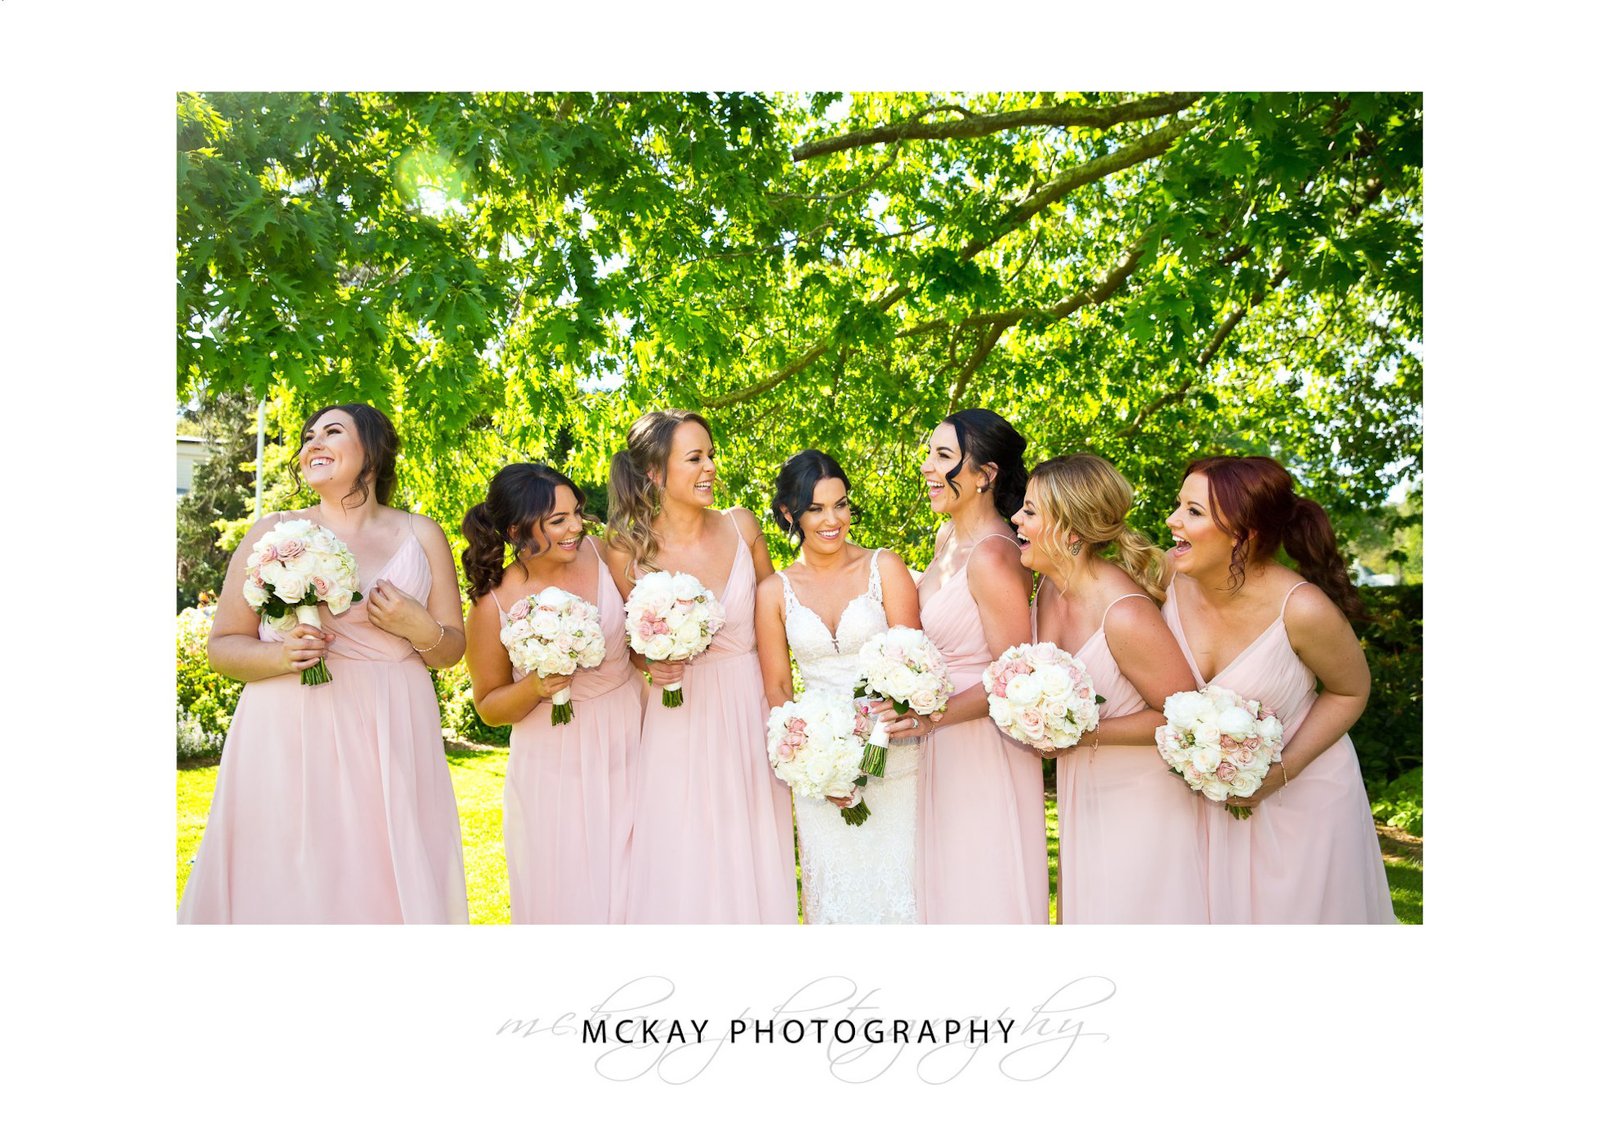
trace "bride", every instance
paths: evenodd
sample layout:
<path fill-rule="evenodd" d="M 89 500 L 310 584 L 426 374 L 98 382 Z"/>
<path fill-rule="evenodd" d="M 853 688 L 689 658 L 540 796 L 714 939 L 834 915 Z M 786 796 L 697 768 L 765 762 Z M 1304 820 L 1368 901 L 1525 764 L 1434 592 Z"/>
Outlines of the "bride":
<path fill-rule="evenodd" d="M 772 506 L 774 519 L 801 547 L 793 564 L 758 585 L 756 609 L 757 647 L 768 705 L 775 707 L 792 699 L 791 650 L 804 688 L 831 687 L 851 693 L 859 676 L 858 654 L 865 641 L 895 625 L 920 628 L 916 586 L 902 560 L 890 550 L 868 551 L 847 541 L 851 515 L 848 479 L 833 457 L 808 449 L 790 458 L 782 468 Z M 838 811 L 848 800 L 832 803 L 796 798 L 804 913 L 807 923 L 916 923 L 915 830 L 918 806 L 917 771 L 921 740 L 891 746 L 883 779 L 871 779 L 863 791 L 872 815 L 860 826 L 847 825 Z"/>

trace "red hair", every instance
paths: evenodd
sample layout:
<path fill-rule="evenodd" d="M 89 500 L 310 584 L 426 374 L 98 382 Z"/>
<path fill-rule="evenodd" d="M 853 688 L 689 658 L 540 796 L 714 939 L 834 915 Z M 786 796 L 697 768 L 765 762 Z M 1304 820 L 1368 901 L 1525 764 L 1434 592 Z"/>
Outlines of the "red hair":
<path fill-rule="evenodd" d="M 1184 475 L 1200 474 L 1207 479 L 1210 510 L 1218 525 L 1234 539 L 1230 563 L 1230 585 L 1243 583 L 1246 559 L 1272 559 L 1281 547 L 1295 560 L 1299 572 L 1328 596 L 1352 622 L 1368 616 L 1350 578 L 1325 510 L 1312 499 L 1295 494 L 1292 476 L 1277 461 L 1265 456 L 1215 456 L 1196 459 L 1189 464 Z"/>

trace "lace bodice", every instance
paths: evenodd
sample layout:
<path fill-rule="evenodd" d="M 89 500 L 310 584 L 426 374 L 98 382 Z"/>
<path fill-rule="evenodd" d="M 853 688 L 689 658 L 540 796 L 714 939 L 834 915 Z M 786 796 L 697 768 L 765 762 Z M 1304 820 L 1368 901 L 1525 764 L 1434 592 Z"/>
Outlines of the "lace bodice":
<path fill-rule="evenodd" d="M 880 550 L 873 553 L 867 590 L 849 602 L 840 616 L 837 633 L 830 633 L 820 616 L 798 600 L 786 575 L 778 573 L 783 582 L 786 635 L 803 683 L 808 688 L 825 687 L 852 692 L 861 678 L 859 652 L 867 640 L 888 630 L 879 567 Z M 912 748 L 891 748 L 886 777 L 915 770 L 917 751 Z"/>

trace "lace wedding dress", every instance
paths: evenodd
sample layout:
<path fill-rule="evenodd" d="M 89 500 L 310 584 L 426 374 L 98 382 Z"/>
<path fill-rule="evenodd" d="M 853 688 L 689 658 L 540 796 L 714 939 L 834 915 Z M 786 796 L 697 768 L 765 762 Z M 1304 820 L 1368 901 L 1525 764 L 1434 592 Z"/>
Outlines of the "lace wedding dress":
<path fill-rule="evenodd" d="M 915 895 L 915 847 L 918 804 L 917 772 L 922 748 L 920 739 L 889 747 L 884 778 L 871 778 L 862 793 L 872 814 L 859 827 L 846 824 L 835 804 L 796 797 L 805 922 L 809 924 L 842 923 L 917 923 L 918 911 Z M 798 600 L 783 572 L 786 634 L 805 688 L 827 687 L 852 692 L 858 679 L 860 649 L 870 638 L 888 629 L 878 565 L 878 552 L 873 553 L 868 591 L 850 601 L 840 617 L 837 635 L 829 632 L 821 618 Z"/>

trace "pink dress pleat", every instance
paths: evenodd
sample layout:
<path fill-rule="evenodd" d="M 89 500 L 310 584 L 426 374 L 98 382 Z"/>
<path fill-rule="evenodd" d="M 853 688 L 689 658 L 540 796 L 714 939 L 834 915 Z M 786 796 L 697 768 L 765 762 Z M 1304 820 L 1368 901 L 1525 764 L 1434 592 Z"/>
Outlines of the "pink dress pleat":
<path fill-rule="evenodd" d="M 1393 923 L 1395 919 L 1379 846 L 1354 747 L 1347 734 L 1316 758 L 1281 790 L 1268 796 L 1246 820 L 1236 820 L 1221 805 L 1207 805 L 1209 906 L 1212 923 Z M 1316 699 L 1316 675 L 1295 655 L 1281 617 L 1209 682 L 1202 679 L 1183 631 L 1178 599 L 1183 577 L 1173 585 L 1163 610 L 1199 684 L 1217 684 L 1271 707 L 1285 726 L 1285 744 L 1292 740 Z"/>
<path fill-rule="evenodd" d="M 1059 915 L 1062 924 L 1115 923 L 1203 923 L 1207 922 L 1205 804 L 1163 762 L 1153 743 L 1149 745 L 1107 745 L 1068 752 L 1058 761 L 1058 816 L 1060 824 L 1060 874 Z M 1106 642 L 1103 624 L 1076 654 L 1088 670 L 1096 692 L 1107 699 L 1099 710 L 1101 721 L 1138 713 L 1147 705 L 1135 687 L 1122 674 Z M 1111 605 L 1152 606 L 1154 601 L 1123 603 L 1119 600 Z"/>
<path fill-rule="evenodd" d="M 928 736 L 920 787 L 920 814 L 917 828 L 919 905 L 924 923 L 1048 923 L 1048 874 L 1042 765 L 1039 756 L 1001 733 L 988 717 L 937 729 Z M 977 683 L 992 660 L 964 565 L 922 605 L 922 626 L 949 666 L 956 694 Z"/>
<path fill-rule="evenodd" d="M 467 923 L 468 916 L 459 821 L 441 735 L 439 710 L 429 671 L 408 641 L 371 625 L 364 600 L 337 617 L 322 611 L 323 626 L 337 635 L 326 656 L 331 682 L 305 687 L 296 672 L 246 684 L 226 738 L 208 823 L 177 917 L 180 923 Z M 386 578 L 415 598 L 426 599 L 432 582 L 427 557 L 412 533 L 383 569 L 362 584 L 363 595 L 378 578 Z M 260 638 L 280 642 L 281 634 L 262 623 Z"/>
<path fill-rule="evenodd" d="M 639 749 L 643 690 L 641 678 L 631 664 L 624 626 L 624 603 L 592 540 L 586 540 L 599 562 L 597 594 L 606 651 L 601 665 L 575 673 L 571 690 L 573 721 L 552 726 L 548 701 L 540 704 L 512 728 L 504 798 L 504 831 L 513 923 L 621 923 L 624 913 L 628 844 L 631 825 L 631 781 Z M 513 668 L 514 679 L 524 674 Z"/>
<path fill-rule="evenodd" d="M 793 816 L 789 789 L 775 777 L 765 754 L 766 705 L 754 636 L 755 573 L 748 545 L 740 538 L 728 581 L 719 594 L 727 619 L 708 650 L 690 661 L 684 672 L 682 707 L 664 707 L 658 691 L 646 692 L 637 775 L 626 906 L 627 923 L 797 923 L 797 901 Z"/>

